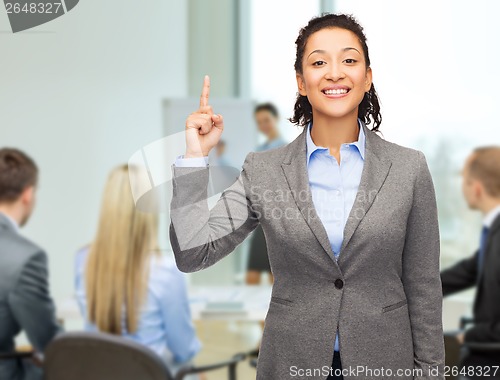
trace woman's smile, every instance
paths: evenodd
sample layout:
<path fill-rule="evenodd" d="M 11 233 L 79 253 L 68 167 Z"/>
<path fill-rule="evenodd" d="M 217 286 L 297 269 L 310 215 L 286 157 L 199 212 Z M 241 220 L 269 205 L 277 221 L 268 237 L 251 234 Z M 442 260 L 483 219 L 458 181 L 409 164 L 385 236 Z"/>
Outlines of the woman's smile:
<path fill-rule="evenodd" d="M 333 99 L 342 98 L 348 95 L 350 90 L 350 88 L 346 86 L 340 85 L 337 85 L 333 86 L 329 86 L 321 90 L 322 93 L 327 97 Z"/>

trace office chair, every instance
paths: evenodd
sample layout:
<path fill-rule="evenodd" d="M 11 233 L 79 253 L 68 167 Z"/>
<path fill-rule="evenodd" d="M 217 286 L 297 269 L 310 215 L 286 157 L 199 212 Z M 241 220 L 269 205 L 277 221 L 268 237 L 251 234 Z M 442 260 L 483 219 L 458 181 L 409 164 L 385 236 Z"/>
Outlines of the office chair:
<path fill-rule="evenodd" d="M 463 360 L 469 351 L 488 354 L 497 352 L 500 358 L 500 343 L 469 342 L 459 343 L 456 337 L 457 334 L 464 331 L 466 326 L 475 322 L 472 318 L 464 316 L 460 318 L 459 329 L 455 331 L 449 331 L 444 333 L 445 355 L 445 365 L 451 368 L 460 368 Z M 446 378 L 450 380 L 461 379 L 464 377 L 459 376 L 455 377 L 451 374 Z"/>
<path fill-rule="evenodd" d="M 497 352 L 500 357 L 500 342 L 487 343 L 481 342 L 465 342 L 463 346 L 469 349 L 469 350 L 478 352 L 487 353 Z M 473 324 L 474 322 L 473 318 L 463 316 L 460 320 L 460 330 L 464 330 L 468 324 Z"/>
<path fill-rule="evenodd" d="M 249 365 L 254 368 L 258 367 L 257 366 L 258 357 L 259 353 L 259 349 L 258 348 L 256 349 L 252 349 L 252 350 L 236 354 L 235 356 L 241 357 L 243 360 L 248 359 L 249 359 Z"/>
<path fill-rule="evenodd" d="M 236 365 L 245 358 L 240 355 L 235 355 L 231 359 L 221 362 L 203 366 L 189 366 L 180 369 L 174 377 L 160 357 L 150 349 L 134 341 L 118 336 L 102 333 L 76 332 L 67 332 L 59 335 L 50 343 L 45 352 L 43 367 L 45 376 L 44 380 L 168 380 L 182 380 L 188 375 L 228 367 L 228 380 L 236 380 Z"/>
<path fill-rule="evenodd" d="M 247 354 L 250 360 L 249 362 L 250 366 L 254 367 L 255 368 L 257 367 L 258 361 L 259 349 L 256 349 L 249 351 Z"/>

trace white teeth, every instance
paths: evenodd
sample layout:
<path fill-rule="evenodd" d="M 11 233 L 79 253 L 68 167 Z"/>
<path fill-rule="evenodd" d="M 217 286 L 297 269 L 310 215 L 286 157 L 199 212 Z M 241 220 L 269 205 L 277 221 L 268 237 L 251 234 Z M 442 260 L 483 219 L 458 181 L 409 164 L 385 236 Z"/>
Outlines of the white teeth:
<path fill-rule="evenodd" d="M 327 95 L 331 95 L 344 94 L 348 92 L 348 90 L 346 89 L 337 89 L 335 90 L 326 90 L 323 92 Z"/>

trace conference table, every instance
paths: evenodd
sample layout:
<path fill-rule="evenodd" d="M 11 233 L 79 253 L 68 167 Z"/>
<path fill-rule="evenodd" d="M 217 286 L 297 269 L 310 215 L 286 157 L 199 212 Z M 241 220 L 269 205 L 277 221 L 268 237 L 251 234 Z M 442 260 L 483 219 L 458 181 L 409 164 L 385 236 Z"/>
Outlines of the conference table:
<path fill-rule="evenodd" d="M 188 285 L 188 295 L 193 321 L 208 321 L 212 320 L 244 322 L 260 322 L 264 321 L 268 310 L 272 291 L 272 285 L 266 284 L 262 285 L 234 285 L 230 286 L 194 285 Z M 56 301 L 57 313 L 58 318 L 64 322 L 64 327 L 66 331 L 82 330 L 84 325 L 75 297 L 71 295 L 63 299 Z M 445 329 L 456 328 L 458 316 L 468 315 L 468 300 L 458 295 L 449 297 L 445 301 L 443 306 L 444 316 L 443 322 Z M 16 345 L 21 346 L 30 345 L 25 335 L 21 333 L 16 339 Z"/>
<path fill-rule="evenodd" d="M 188 286 L 188 297 L 193 321 L 226 321 L 230 323 L 235 322 L 260 322 L 265 320 L 271 297 L 272 285 L 263 285 L 206 286 L 192 285 Z M 57 317 L 63 323 L 65 331 L 81 331 L 85 325 L 74 294 L 60 300 L 56 300 Z M 18 351 L 31 352 L 31 346 L 24 332 L 16 336 L 16 346 Z"/>
<path fill-rule="evenodd" d="M 228 320 L 251 321 L 262 321 L 265 319 L 271 298 L 272 285 L 244 285 L 222 286 L 207 286 L 193 285 L 188 287 L 188 296 L 193 320 Z M 56 303 L 57 313 L 58 317 L 64 320 L 66 326 L 70 329 L 74 322 L 79 322 L 83 323 L 75 296 L 71 296 Z"/>

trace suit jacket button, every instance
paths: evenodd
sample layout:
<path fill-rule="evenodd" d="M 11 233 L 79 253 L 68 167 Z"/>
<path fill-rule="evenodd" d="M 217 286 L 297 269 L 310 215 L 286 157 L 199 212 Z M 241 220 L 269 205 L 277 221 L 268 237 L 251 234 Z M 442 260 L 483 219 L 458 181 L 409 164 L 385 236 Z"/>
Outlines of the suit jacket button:
<path fill-rule="evenodd" d="M 336 288 L 338 289 L 342 289 L 343 287 L 343 281 L 340 279 L 336 279 L 334 283 Z"/>

